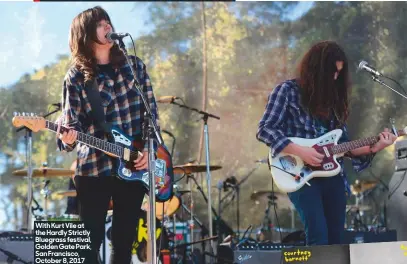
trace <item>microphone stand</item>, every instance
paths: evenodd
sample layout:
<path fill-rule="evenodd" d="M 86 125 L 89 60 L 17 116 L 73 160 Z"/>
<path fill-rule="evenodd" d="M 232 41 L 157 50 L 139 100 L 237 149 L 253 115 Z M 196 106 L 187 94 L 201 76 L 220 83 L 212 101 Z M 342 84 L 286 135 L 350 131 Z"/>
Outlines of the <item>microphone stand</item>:
<path fill-rule="evenodd" d="M 390 89 L 396 93 L 401 96 L 405 99 L 407 99 L 407 96 L 404 95 L 399 92 L 391 87 L 385 83 L 375 75 L 373 73 L 372 76 L 371 76 L 373 80 L 374 81 Z"/>
<path fill-rule="evenodd" d="M 193 111 L 202 115 L 202 119 L 204 123 L 205 148 L 206 152 L 206 164 L 207 186 L 208 198 L 209 198 L 207 202 L 208 206 L 207 211 L 208 209 L 209 232 L 209 236 L 212 237 L 213 235 L 212 211 L 212 205 L 211 190 L 212 186 L 211 179 L 210 164 L 209 143 L 208 122 L 207 122 L 209 117 L 220 120 L 220 117 L 188 106 L 184 104 L 180 104 L 172 100 L 170 104 L 178 105 L 179 107 L 187 109 Z M 210 253 L 213 254 L 214 250 L 214 242 L 212 239 L 210 242 Z M 210 259 L 210 264 L 212 264 L 214 260 Z"/>
<path fill-rule="evenodd" d="M 32 157 L 32 148 L 33 144 L 32 135 L 32 130 L 24 126 L 25 127 L 17 128 L 16 133 L 24 129 L 26 130 L 27 146 L 26 150 L 27 154 L 27 186 L 28 184 L 27 193 L 27 205 L 26 203 L 27 209 L 27 227 L 26 229 L 28 233 L 32 233 L 32 214 L 31 212 L 33 195 L 32 184 L 33 186 L 32 176 L 33 172 Z M 59 106 L 57 109 L 43 116 L 45 118 L 61 110 L 60 109 Z M 30 114 L 23 113 L 23 116 L 27 115 L 28 117 L 29 115 Z M 34 116 L 33 112 L 30 115 Z"/>
<path fill-rule="evenodd" d="M 260 166 L 261 165 L 258 165 L 250 171 L 243 179 L 232 187 L 233 191 L 230 192 L 225 195 L 222 199 L 220 203 L 220 204 L 231 195 L 237 194 L 236 195 L 236 210 L 237 230 L 237 238 L 240 239 L 240 205 L 240 187 Z M 226 208 L 225 206 L 223 209 Z"/>
<path fill-rule="evenodd" d="M 154 138 L 154 135 L 157 141 L 158 145 L 163 145 L 163 140 L 154 121 L 150 106 L 142 90 L 136 74 L 133 67 L 131 67 L 132 63 L 125 47 L 123 40 L 118 38 L 119 47 L 123 53 L 130 67 L 134 80 L 133 86 L 137 89 L 142 100 L 145 108 L 144 119 L 144 129 L 145 134 L 142 136 L 146 136 L 148 143 L 148 165 L 149 187 L 149 212 L 148 216 L 149 224 L 148 228 L 149 232 L 149 237 L 151 245 L 147 253 L 151 255 L 150 264 L 157 264 L 156 251 L 157 247 L 156 242 L 156 215 L 155 213 L 156 209 L 155 202 L 156 204 L 155 168 Z"/>

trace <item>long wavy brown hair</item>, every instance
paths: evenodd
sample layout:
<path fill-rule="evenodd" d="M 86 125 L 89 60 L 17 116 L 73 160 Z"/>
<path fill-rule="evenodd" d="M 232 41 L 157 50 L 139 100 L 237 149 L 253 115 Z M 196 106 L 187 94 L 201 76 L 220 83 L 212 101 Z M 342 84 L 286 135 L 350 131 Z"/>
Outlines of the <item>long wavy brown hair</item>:
<path fill-rule="evenodd" d="M 97 6 L 86 10 L 77 15 L 73 20 L 71 24 L 69 38 L 69 45 L 71 53 L 73 65 L 86 76 L 85 77 L 84 82 L 95 78 L 97 70 L 97 64 L 92 46 L 94 42 L 101 44 L 97 37 L 96 28 L 97 30 L 97 23 L 104 19 L 109 22 L 114 32 L 114 29 L 109 16 L 105 10 L 99 6 Z M 121 65 L 125 62 L 125 57 L 115 42 L 110 51 L 110 61 L 115 68 Z"/>
<path fill-rule="evenodd" d="M 310 114 L 324 120 L 328 119 L 333 111 L 338 121 L 342 124 L 346 122 L 349 114 L 348 105 L 349 105 L 348 98 L 350 90 L 350 85 L 348 65 L 348 61 L 345 53 L 341 47 L 335 42 L 331 41 L 324 41 L 313 45 L 310 49 L 304 56 L 298 67 L 298 78 L 301 94 L 302 105 L 308 110 Z M 337 71 L 336 61 L 343 61 L 343 67 L 339 74 L 335 81 L 334 76 Z"/>

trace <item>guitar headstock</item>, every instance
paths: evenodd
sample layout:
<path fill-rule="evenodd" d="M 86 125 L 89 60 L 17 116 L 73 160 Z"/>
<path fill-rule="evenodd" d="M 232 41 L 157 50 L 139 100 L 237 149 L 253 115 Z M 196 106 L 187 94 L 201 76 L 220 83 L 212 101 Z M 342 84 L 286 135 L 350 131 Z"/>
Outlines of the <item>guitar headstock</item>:
<path fill-rule="evenodd" d="M 28 128 L 34 132 L 38 132 L 40 130 L 46 128 L 46 120 L 42 117 L 36 116 L 35 114 L 21 113 L 14 113 L 14 118 L 13 116 L 12 122 L 13 126 L 18 127 L 24 126 Z"/>

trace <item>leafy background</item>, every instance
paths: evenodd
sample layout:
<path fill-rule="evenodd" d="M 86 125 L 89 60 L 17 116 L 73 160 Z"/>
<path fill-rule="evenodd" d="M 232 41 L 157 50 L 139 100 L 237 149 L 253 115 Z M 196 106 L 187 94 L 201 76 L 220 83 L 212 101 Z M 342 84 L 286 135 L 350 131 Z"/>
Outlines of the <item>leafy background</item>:
<path fill-rule="evenodd" d="M 241 187 L 240 208 L 240 228 L 244 229 L 251 224 L 256 228 L 261 225 L 267 203 L 266 198 L 254 203 L 249 197 L 254 190 L 271 190 L 271 177 L 265 164 L 256 164 L 255 160 L 266 158 L 268 148 L 255 139 L 258 122 L 263 113 L 268 95 L 279 82 L 293 77 L 296 64 L 307 49 L 314 43 L 321 40 L 335 40 L 343 46 L 349 56 L 353 85 L 349 131 L 353 139 L 377 134 L 389 125 L 389 118 L 395 118 L 397 127 L 406 125 L 404 115 L 406 108 L 401 97 L 371 81 L 368 75 L 355 73 L 359 61 L 367 58 L 370 63 L 405 86 L 407 82 L 405 71 L 407 54 L 405 29 L 407 24 L 407 5 L 402 2 L 315 2 L 311 9 L 296 20 L 286 18 L 298 2 L 222 3 L 138 3 L 134 5 L 148 5 L 148 11 L 151 18 L 148 23 L 154 28 L 151 32 L 135 39 L 137 55 L 148 65 L 156 96 L 175 95 L 182 98 L 186 104 L 220 116 L 220 120 L 209 119 L 210 150 L 211 164 L 223 166 L 221 170 L 212 172 L 213 205 L 217 208 L 218 196 L 217 183 L 231 176 L 242 179 L 254 169 L 253 173 Z M 17 133 L 11 123 L 13 112 L 33 112 L 44 114 L 51 110 L 48 106 L 60 100 L 62 80 L 69 66 L 69 54 L 59 56 L 57 62 L 36 70 L 34 74 L 26 74 L 9 87 L 0 88 L 0 132 L 0 151 L 1 163 L 4 169 L 1 175 L 0 211 L 3 216 L 0 229 L 17 230 L 24 226 L 27 185 L 23 178 L 12 176 L 12 171 L 26 167 L 26 135 L 24 131 Z M 173 163 L 178 165 L 190 162 L 205 163 L 205 153 L 202 149 L 202 122 L 197 114 L 170 104 L 160 104 L 161 126 L 175 135 L 176 143 Z M 69 168 L 74 157 L 74 153 L 61 153 L 56 150 L 55 135 L 49 132 L 41 132 L 33 134 L 33 165 L 39 168 L 45 161 L 49 167 Z M 356 179 L 371 179 L 378 176 L 387 184 L 394 173 L 394 148 L 390 147 L 376 156 L 371 168 L 358 175 L 347 165 L 351 184 Z M 193 184 L 194 210 L 203 222 L 207 223 L 206 204 Z M 236 206 L 233 201 L 222 213 L 222 217 L 232 228 L 236 228 Z M 291 228 L 290 210 L 281 203 L 277 210 L 281 226 Z M 49 206 L 53 214 L 62 215 L 66 206 L 66 199 L 53 198 Z M 372 218 L 381 211 L 380 202 L 385 201 L 386 193 L 379 188 L 373 193 L 379 204 L 365 217 Z M 54 191 L 67 189 L 68 178 L 55 179 L 51 181 L 50 189 Z M 40 187 L 35 187 L 34 196 L 42 205 L 43 199 L 40 193 Z M 196 174 L 197 181 L 205 187 L 205 174 Z M 299 219 L 295 215 L 295 228 L 302 228 Z M 189 188 L 184 179 L 179 184 L 181 189 Z M 171 146 L 172 140 L 164 134 L 167 145 Z M 35 185 L 41 185 L 43 179 L 35 179 Z M 189 202 L 189 195 L 183 195 L 184 202 Z"/>

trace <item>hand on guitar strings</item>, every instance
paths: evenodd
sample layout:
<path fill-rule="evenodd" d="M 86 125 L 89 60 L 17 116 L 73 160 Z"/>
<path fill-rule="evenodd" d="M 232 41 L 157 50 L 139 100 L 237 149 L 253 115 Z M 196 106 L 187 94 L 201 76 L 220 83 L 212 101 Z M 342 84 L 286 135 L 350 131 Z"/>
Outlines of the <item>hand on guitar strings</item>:
<path fill-rule="evenodd" d="M 319 167 L 323 161 L 324 155 L 320 153 L 312 147 L 301 146 L 299 147 L 297 156 L 298 156 L 306 163 L 314 167 Z"/>
<path fill-rule="evenodd" d="M 71 145 L 76 141 L 77 137 L 77 131 L 68 127 L 69 128 L 68 132 L 66 131 L 64 131 L 61 135 L 60 131 L 61 125 L 61 119 L 58 119 L 56 122 L 58 125 L 56 133 L 57 138 L 58 138 L 66 144 Z"/>
<path fill-rule="evenodd" d="M 138 157 L 135 161 L 134 159 L 134 166 L 137 170 L 141 170 L 149 168 L 148 167 L 148 151 L 144 151 L 143 150 L 142 155 L 140 153 Z"/>
<path fill-rule="evenodd" d="M 394 142 L 397 138 L 397 136 L 390 132 L 391 131 L 387 128 L 385 128 L 384 131 L 379 134 L 379 140 L 376 144 L 371 147 L 371 151 L 375 153 L 393 144 Z"/>

